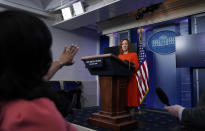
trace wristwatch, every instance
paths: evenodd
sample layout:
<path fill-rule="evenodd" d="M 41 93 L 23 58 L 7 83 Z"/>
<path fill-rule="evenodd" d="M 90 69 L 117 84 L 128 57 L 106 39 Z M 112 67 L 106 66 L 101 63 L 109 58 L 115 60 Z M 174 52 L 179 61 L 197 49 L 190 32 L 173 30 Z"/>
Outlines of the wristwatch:
<path fill-rule="evenodd" d="M 59 63 L 61 69 L 64 65 L 63 62 L 59 60 L 56 61 Z"/>

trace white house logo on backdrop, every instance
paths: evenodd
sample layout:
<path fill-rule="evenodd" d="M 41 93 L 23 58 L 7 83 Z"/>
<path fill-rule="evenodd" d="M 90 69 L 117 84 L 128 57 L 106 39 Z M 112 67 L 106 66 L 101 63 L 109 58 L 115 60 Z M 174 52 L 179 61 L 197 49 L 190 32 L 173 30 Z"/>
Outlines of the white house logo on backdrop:
<path fill-rule="evenodd" d="M 148 47 L 154 52 L 161 54 L 167 54 L 171 53 L 175 51 L 175 38 L 177 35 L 175 32 L 171 31 L 161 31 L 159 32 L 158 32 L 152 35 L 151 37 L 148 41 Z"/>

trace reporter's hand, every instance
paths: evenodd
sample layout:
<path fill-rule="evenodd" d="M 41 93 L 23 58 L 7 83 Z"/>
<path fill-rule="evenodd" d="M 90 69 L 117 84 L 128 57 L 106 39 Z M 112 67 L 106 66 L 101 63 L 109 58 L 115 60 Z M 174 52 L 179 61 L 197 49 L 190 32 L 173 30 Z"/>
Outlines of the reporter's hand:
<path fill-rule="evenodd" d="M 69 66 L 73 64 L 74 64 L 74 60 L 73 59 L 76 53 L 78 52 L 79 48 L 80 47 L 76 47 L 78 46 L 72 44 L 69 48 L 66 46 L 65 46 L 63 51 L 60 57 L 59 56 L 59 60 L 63 65 L 64 66 Z"/>
<path fill-rule="evenodd" d="M 172 106 L 165 106 L 164 109 L 165 109 L 172 115 L 176 117 L 178 117 L 178 114 L 179 112 L 183 107 L 179 105 L 174 105 Z"/>

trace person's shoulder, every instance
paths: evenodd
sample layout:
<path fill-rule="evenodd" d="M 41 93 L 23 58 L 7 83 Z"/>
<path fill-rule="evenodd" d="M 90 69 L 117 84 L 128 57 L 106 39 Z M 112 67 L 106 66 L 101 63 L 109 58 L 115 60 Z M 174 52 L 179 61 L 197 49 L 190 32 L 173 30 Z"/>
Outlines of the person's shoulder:
<path fill-rule="evenodd" d="M 48 108 L 51 109 L 55 108 L 55 106 L 53 102 L 47 98 L 37 98 L 39 99 L 29 100 L 21 99 L 7 102 L 5 105 L 5 108 L 6 106 L 7 110 L 11 110 L 15 109 L 16 112 L 24 110 L 26 111 L 22 113 L 25 113 L 30 111 L 34 111 L 32 110 L 36 111 L 41 109 L 45 109 L 44 110 Z"/>
<path fill-rule="evenodd" d="M 1 125 L 5 128 L 16 131 L 18 129 L 23 131 L 27 129 L 23 126 L 25 126 L 29 127 L 29 129 L 41 131 L 46 130 L 50 130 L 55 131 L 60 130 L 65 131 L 66 129 L 65 121 L 61 115 L 56 108 L 54 103 L 50 100 L 46 98 L 37 98 L 39 99 L 29 100 L 23 100 L 23 99 L 10 102 L 8 102 L 5 106 L 4 110 L 3 119 L 5 124 Z M 25 121 L 28 125 L 24 125 Z M 22 126 L 17 126 L 20 125 Z"/>

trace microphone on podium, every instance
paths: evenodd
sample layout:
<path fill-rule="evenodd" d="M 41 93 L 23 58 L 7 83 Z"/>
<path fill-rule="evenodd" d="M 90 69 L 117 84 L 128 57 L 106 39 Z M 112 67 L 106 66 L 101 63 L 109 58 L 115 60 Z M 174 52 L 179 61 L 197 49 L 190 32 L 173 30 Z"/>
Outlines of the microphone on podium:
<path fill-rule="evenodd" d="M 170 106 L 168 97 L 167 96 L 165 92 L 159 87 L 158 86 L 155 90 L 158 97 L 162 103 L 168 106 Z"/>

